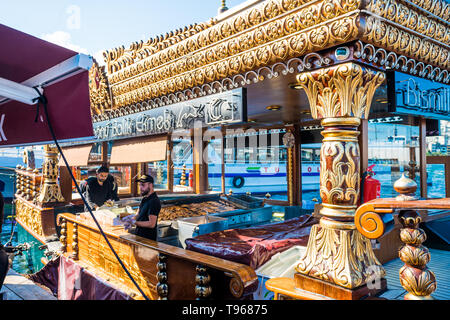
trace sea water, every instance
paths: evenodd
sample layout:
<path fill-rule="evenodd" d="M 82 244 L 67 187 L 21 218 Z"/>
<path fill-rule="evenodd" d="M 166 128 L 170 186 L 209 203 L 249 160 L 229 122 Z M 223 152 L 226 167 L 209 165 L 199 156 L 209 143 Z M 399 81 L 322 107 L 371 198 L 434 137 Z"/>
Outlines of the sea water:
<path fill-rule="evenodd" d="M 6 202 L 4 209 L 4 217 L 5 215 L 4 223 L 2 227 L 1 238 L 1 242 L 3 245 L 16 246 L 27 242 L 31 248 L 20 255 L 16 255 L 13 260 L 12 269 L 21 274 L 31 274 L 37 272 L 44 266 L 41 261 L 41 258 L 44 257 L 44 249 L 39 248 L 42 244 L 37 240 L 12 218 L 14 213 L 12 204 Z"/>

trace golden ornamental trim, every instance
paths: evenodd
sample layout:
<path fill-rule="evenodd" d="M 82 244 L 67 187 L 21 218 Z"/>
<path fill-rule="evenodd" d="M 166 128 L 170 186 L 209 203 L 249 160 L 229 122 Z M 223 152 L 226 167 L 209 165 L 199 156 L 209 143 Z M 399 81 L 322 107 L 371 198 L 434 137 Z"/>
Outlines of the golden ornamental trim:
<path fill-rule="evenodd" d="M 33 206 L 20 199 L 17 199 L 16 204 L 16 219 L 20 221 L 37 235 L 43 237 L 44 235 L 42 227 L 41 211 Z"/>
<path fill-rule="evenodd" d="M 359 8 L 361 0 L 329 0 L 325 1 L 317 0 L 313 1 L 303 0 L 271 0 L 251 8 L 236 16 L 213 25 L 179 42 L 174 43 L 166 48 L 134 64 L 128 63 L 126 68 L 111 75 L 109 80 L 113 84 L 138 75 L 144 72 L 159 67 L 165 64 L 177 62 L 178 74 L 191 69 L 191 65 L 196 69 L 204 62 L 210 63 L 246 50 L 261 44 L 269 42 L 293 32 L 301 30 L 352 11 Z M 134 45 L 131 56 L 139 56 L 139 46 Z"/>
<path fill-rule="evenodd" d="M 439 67 L 443 69 L 450 70 L 450 53 L 449 46 L 440 45 L 430 38 L 419 36 L 405 30 L 399 28 L 388 21 L 374 16 L 365 16 L 365 27 L 361 36 L 361 40 L 386 49 L 392 50 L 399 54 Z"/>
<path fill-rule="evenodd" d="M 297 76 L 297 82 L 296 86 L 304 89 L 307 95 L 310 105 L 312 117 L 316 119 L 343 117 L 368 118 L 369 111 L 373 96 L 377 87 L 382 84 L 385 79 L 385 73 L 374 71 L 354 63 L 343 64 L 311 72 L 306 72 Z"/>
<path fill-rule="evenodd" d="M 89 71 L 89 86 L 91 109 L 92 116 L 96 115 L 101 114 L 108 110 L 112 108 L 112 103 L 109 89 L 109 85 L 104 67 L 100 67 L 94 59 L 93 65 Z"/>
<path fill-rule="evenodd" d="M 442 19 L 447 22 L 450 21 L 450 4 L 448 1 L 444 0 L 413 0 L 407 1 L 403 0 L 404 3 L 409 4 L 413 3 L 416 6 Z"/>
<path fill-rule="evenodd" d="M 307 249 L 296 268 L 296 271 L 306 275 L 326 281 L 348 288 L 356 288 L 372 281 L 375 279 L 380 279 L 385 277 L 385 271 L 373 253 L 370 240 L 364 237 L 356 230 L 338 230 L 321 226 L 317 224 L 312 226 Z"/>
<path fill-rule="evenodd" d="M 216 24 L 216 20 L 212 19 L 209 22 L 190 25 L 165 34 L 165 35 L 156 36 L 156 38 L 151 38 L 144 43 L 142 40 L 138 42 L 133 42 L 127 50 L 122 46 L 106 51 L 103 54 L 109 73 L 115 73 L 133 64 L 143 60 L 151 55 L 155 54 L 186 39 L 207 29 Z"/>
<path fill-rule="evenodd" d="M 391 0 L 383 1 L 373 0 L 369 0 L 366 5 L 366 9 L 375 14 L 401 26 L 442 43 L 446 45 L 450 45 L 450 31 L 448 19 L 443 21 L 435 18 L 427 13 L 413 6 L 407 1 Z"/>
<path fill-rule="evenodd" d="M 180 74 L 171 77 L 169 71 L 159 73 L 158 78 L 152 78 L 147 75 L 139 79 L 133 80 L 135 84 L 126 83 L 120 88 L 112 87 L 115 105 L 119 107 L 136 103 L 145 99 L 149 99 L 179 91 L 241 73 L 286 60 L 335 45 L 353 40 L 357 37 L 358 31 L 357 23 L 358 19 L 358 12 L 350 15 L 340 17 L 335 20 L 326 22 L 266 44 L 199 68 Z"/>
<path fill-rule="evenodd" d="M 293 58 L 285 62 L 278 62 L 272 65 L 262 67 L 258 69 L 249 71 L 204 84 L 166 95 L 136 103 L 131 105 L 103 112 L 97 115 L 93 115 L 93 121 L 97 122 L 106 120 L 159 107 L 208 95 L 225 91 L 266 80 L 289 74 L 301 72 L 329 65 L 333 62 L 328 58 L 316 53 L 309 53 L 302 57 L 298 58 Z"/>
<path fill-rule="evenodd" d="M 371 44 L 366 44 L 359 40 L 355 44 L 356 49 L 354 53 L 354 57 L 370 63 L 374 63 L 387 69 L 401 70 L 400 71 L 446 84 L 450 83 L 450 72 L 447 70 L 409 58 L 403 55 L 399 55 L 395 52 L 376 47 Z"/>

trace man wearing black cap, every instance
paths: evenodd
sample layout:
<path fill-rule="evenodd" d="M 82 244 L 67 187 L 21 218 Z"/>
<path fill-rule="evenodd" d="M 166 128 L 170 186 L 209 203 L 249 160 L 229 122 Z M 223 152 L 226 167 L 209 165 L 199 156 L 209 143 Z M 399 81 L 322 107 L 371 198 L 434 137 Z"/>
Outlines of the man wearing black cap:
<path fill-rule="evenodd" d="M 108 180 L 109 170 L 106 166 L 102 166 L 96 170 L 96 177 L 91 177 L 86 180 L 84 195 L 90 207 L 94 210 L 102 206 L 106 201 L 110 200 L 114 200 L 113 191 L 112 193 L 113 187 L 112 183 Z M 88 211 L 87 207 L 85 205 L 85 211 Z"/>
<path fill-rule="evenodd" d="M 136 225 L 136 230 L 135 234 L 139 236 L 144 237 L 151 240 L 157 240 L 157 221 L 158 215 L 161 209 L 160 201 L 154 189 L 154 182 L 153 178 L 149 175 L 144 174 L 140 178 L 136 180 L 139 184 L 141 194 L 143 197 L 139 207 L 139 210 L 136 215 L 136 220 L 134 224 Z"/>

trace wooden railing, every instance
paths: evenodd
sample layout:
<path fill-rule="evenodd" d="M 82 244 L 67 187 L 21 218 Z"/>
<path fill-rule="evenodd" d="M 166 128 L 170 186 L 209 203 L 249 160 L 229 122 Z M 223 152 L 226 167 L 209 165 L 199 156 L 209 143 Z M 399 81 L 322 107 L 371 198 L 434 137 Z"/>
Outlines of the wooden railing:
<path fill-rule="evenodd" d="M 15 169 L 16 175 L 16 195 L 21 197 L 29 201 L 33 201 L 39 194 L 43 177 L 41 172 L 37 169 L 26 168 L 19 166 Z"/>
<path fill-rule="evenodd" d="M 395 215 L 402 226 L 400 230 L 400 239 L 404 244 L 399 251 L 399 257 L 405 263 L 399 272 L 401 285 L 408 293 L 404 299 L 432 299 L 431 295 L 436 289 L 436 279 L 434 273 L 426 267 L 431 257 L 428 249 L 421 244 L 426 240 L 426 233 L 418 226 L 422 221 L 422 217 L 418 214 L 418 210 L 427 210 L 450 209 L 450 198 L 400 201 L 394 198 L 387 198 L 385 199 L 376 199 L 368 202 L 362 205 L 357 209 L 354 220 L 356 226 L 360 233 L 370 239 L 378 239 L 392 228 L 392 223 L 386 223 L 387 220 L 392 221 L 392 217 Z"/>
<path fill-rule="evenodd" d="M 103 229 L 114 249 L 146 296 L 152 299 L 173 299 L 177 300 L 204 299 L 224 300 L 233 299 L 244 299 L 250 295 L 257 289 L 258 280 L 254 270 L 248 266 L 161 243 L 130 234 L 121 227 L 105 227 Z M 116 259 L 97 227 L 90 220 L 82 220 L 71 214 L 65 213 L 58 216 L 58 222 L 61 227 L 61 235 L 60 240 L 63 246 L 65 256 L 69 257 L 82 266 L 93 272 L 136 299 L 143 298 Z"/>

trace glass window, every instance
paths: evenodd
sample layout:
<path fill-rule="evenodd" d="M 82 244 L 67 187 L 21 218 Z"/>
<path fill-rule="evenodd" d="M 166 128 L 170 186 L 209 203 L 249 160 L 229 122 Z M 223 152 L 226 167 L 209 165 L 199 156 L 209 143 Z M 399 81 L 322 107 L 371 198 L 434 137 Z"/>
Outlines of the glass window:
<path fill-rule="evenodd" d="M 168 188 L 168 179 L 167 181 L 168 174 L 167 176 L 168 169 L 167 160 L 163 161 L 149 162 L 148 165 L 148 170 L 149 174 L 153 177 L 155 182 L 154 185 L 156 190 L 167 190 Z"/>
<path fill-rule="evenodd" d="M 118 195 L 131 193 L 131 166 L 110 166 L 109 169 L 110 174 L 113 176 L 118 186 Z M 99 167 L 99 165 L 90 165 L 92 166 L 80 167 L 74 167 L 73 170 L 78 183 L 80 183 L 90 177 L 96 177 L 96 171 Z M 79 198 L 79 195 L 77 195 L 77 191 L 73 183 L 73 198 Z"/>
<path fill-rule="evenodd" d="M 301 144 L 301 163 L 302 167 L 301 170 L 302 178 L 301 176 L 302 192 L 302 200 L 304 208 L 313 208 L 315 203 L 321 202 L 320 191 L 320 153 L 321 143 L 310 143 L 306 144 Z"/>
<path fill-rule="evenodd" d="M 90 152 L 88 159 L 89 162 L 101 162 L 102 160 L 102 143 L 100 142 L 96 143 L 95 142 Z"/>
<path fill-rule="evenodd" d="M 209 190 L 221 192 L 222 190 L 222 152 L 221 139 L 212 139 L 208 144 L 208 148 L 207 152 L 208 156 L 208 180 Z"/>
<path fill-rule="evenodd" d="M 446 198 L 446 186 L 445 164 L 427 164 L 427 198 Z"/>
<path fill-rule="evenodd" d="M 118 186 L 118 193 L 119 195 L 124 194 L 130 194 L 131 192 L 131 183 L 132 179 L 131 174 L 131 166 L 110 166 L 109 169 L 110 173 L 114 178 Z"/>
<path fill-rule="evenodd" d="M 400 178 L 403 173 L 407 176 L 411 178 L 412 168 L 414 168 L 414 178 L 418 187 L 416 192 L 416 196 L 420 197 L 420 174 L 419 170 L 420 166 L 419 131 L 419 127 L 403 123 L 377 123 L 369 121 L 368 130 L 368 161 L 369 166 L 374 165 L 373 170 L 375 174 L 374 179 L 381 181 L 381 198 L 390 198 L 395 197 L 399 194 L 393 188 L 394 183 Z"/>
<path fill-rule="evenodd" d="M 172 157 L 174 178 L 173 185 L 173 190 L 176 192 L 189 191 L 193 191 L 193 177 L 191 180 L 189 176 L 193 176 L 193 152 L 191 142 L 191 140 L 187 138 L 181 138 L 173 141 Z"/>

